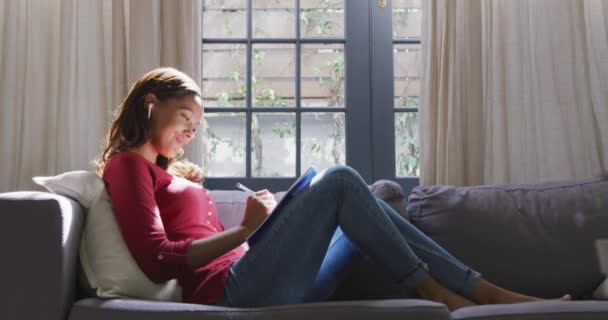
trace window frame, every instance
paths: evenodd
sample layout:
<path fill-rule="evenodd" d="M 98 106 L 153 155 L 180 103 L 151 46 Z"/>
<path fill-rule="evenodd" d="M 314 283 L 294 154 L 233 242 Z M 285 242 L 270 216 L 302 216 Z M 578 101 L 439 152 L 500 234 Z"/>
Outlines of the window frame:
<path fill-rule="evenodd" d="M 395 121 L 395 112 L 418 112 L 418 108 L 394 108 L 393 44 L 421 44 L 420 39 L 392 39 L 392 8 L 390 3 L 384 8 L 379 8 L 377 1 L 352 1 L 344 0 L 344 38 L 300 38 L 300 0 L 295 1 L 296 26 L 294 39 L 252 39 L 252 0 L 247 0 L 247 37 L 237 39 L 201 38 L 202 44 L 239 43 L 246 45 L 247 77 L 247 98 L 245 107 L 205 107 L 205 113 L 219 113 L 242 112 L 246 113 L 246 140 L 245 153 L 246 177 L 206 177 L 205 184 L 208 189 L 234 190 L 236 182 L 242 182 L 255 190 L 268 189 L 273 192 L 286 190 L 300 174 L 301 152 L 301 113 L 318 112 L 345 112 L 345 163 L 359 172 L 368 183 L 381 179 L 390 179 L 396 181 L 403 187 L 406 194 L 420 182 L 418 177 L 396 177 Z M 251 134 L 252 112 L 284 112 L 295 113 L 296 129 L 296 171 L 294 177 L 252 177 Z M 345 97 L 344 108 L 301 108 L 301 45 L 329 43 L 344 43 L 345 76 Z M 295 81 L 295 107 L 287 108 L 266 108 L 252 107 L 252 45 L 262 43 L 295 43 L 296 64 Z"/>
<path fill-rule="evenodd" d="M 395 113 L 413 112 L 418 114 L 419 108 L 396 108 L 394 101 L 394 58 L 393 53 L 394 45 L 399 44 L 421 45 L 423 40 L 414 38 L 393 38 L 392 9 L 392 3 L 388 2 L 386 7 L 373 6 L 370 11 L 371 19 L 371 58 L 370 63 L 372 72 L 371 76 L 372 106 L 372 138 L 373 154 L 372 161 L 373 171 L 372 175 L 373 180 L 386 179 L 398 182 L 406 195 L 410 194 L 411 190 L 420 184 L 420 177 L 396 177 L 395 120 Z M 385 77 L 388 73 L 391 77 Z"/>

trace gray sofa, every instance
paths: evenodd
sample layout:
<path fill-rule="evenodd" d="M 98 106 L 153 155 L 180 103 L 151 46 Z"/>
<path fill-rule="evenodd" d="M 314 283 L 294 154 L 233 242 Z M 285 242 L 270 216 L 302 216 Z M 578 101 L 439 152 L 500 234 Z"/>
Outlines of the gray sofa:
<path fill-rule="evenodd" d="M 550 298 L 569 293 L 579 300 L 571 302 L 547 301 L 505 305 L 490 305 L 465 308 L 450 313 L 444 305 L 411 297 L 398 297 L 390 282 L 382 272 L 366 266 L 357 266 L 329 302 L 251 309 L 234 308 L 128 299 L 102 299 L 86 296 L 77 289 L 78 273 L 77 250 L 86 213 L 78 203 L 68 198 L 45 192 L 15 192 L 0 194 L 0 244 L 3 255 L 0 272 L 4 280 L 0 303 L 0 319 L 96 320 L 101 319 L 396 319 L 608 319 L 608 302 L 588 300 L 593 290 L 605 278 L 599 271 L 593 242 L 598 238 L 608 238 L 608 180 L 601 178 L 522 185 L 500 185 L 459 188 L 444 186 L 416 187 L 406 199 L 395 184 L 383 180 L 371 186 L 374 193 L 388 202 L 422 230 L 463 261 L 482 273 L 490 281 L 519 292 Z M 245 195 L 239 191 L 213 191 L 223 223 L 228 227 L 239 222 L 244 208 Z"/>

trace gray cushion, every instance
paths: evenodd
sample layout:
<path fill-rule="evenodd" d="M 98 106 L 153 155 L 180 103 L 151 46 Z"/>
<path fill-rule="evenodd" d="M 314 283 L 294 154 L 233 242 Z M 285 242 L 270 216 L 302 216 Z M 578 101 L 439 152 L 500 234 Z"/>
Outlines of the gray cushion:
<path fill-rule="evenodd" d="M 405 218 L 409 219 L 406 209 L 406 198 L 403 191 L 401 187 L 397 182 L 383 179 L 377 181 L 370 186 L 370 189 L 374 195 L 378 198 L 383 200 L 390 206 L 398 213 Z"/>
<path fill-rule="evenodd" d="M 457 319 L 502 320 L 545 320 L 603 320 L 608 319 L 608 302 L 600 301 L 576 301 L 570 302 L 548 301 L 543 301 L 539 302 L 535 302 L 512 304 L 478 306 L 459 309 L 452 313 L 452 319 L 457 320 Z"/>
<path fill-rule="evenodd" d="M 507 184 L 457 188 L 449 186 L 421 186 L 414 188 L 408 200 L 407 210 L 413 223 L 462 261 L 483 274 L 485 278 L 503 287 L 527 294 L 548 298 L 558 297 L 568 292 L 576 296 L 587 295 L 604 279 L 599 270 L 593 241 L 598 238 L 608 238 L 608 181 L 601 177 L 597 178 L 529 184 Z"/>
<path fill-rule="evenodd" d="M 401 319 L 434 320 L 449 319 L 449 313 L 445 305 L 423 300 L 396 300 L 353 302 L 334 302 L 302 304 L 252 309 L 219 307 L 213 306 L 181 303 L 157 302 L 122 299 L 102 300 L 94 298 L 78 301 L 74 306 L 68 320 L 100 320 L 104 319 L 121 320 L 148 320 L 231 319 L 246 319 L 250 320 L 261 319 L 285 320 L 311 319 L 320 320 L 327 319 L 335 320 L 342 319 L 355 320 L 359 319 L 364 320 L 381 318 L 382 320 Z"/>

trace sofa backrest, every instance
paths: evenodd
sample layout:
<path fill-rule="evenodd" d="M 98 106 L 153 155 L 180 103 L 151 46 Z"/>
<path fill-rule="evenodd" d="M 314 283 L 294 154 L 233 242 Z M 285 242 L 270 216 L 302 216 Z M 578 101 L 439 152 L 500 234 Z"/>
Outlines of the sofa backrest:
<path fill-rule="evenodd" d="M 215 200 L 218 208 L 219 217 L 223 225 L 228 228 L 238 225 L 242 220 L 245 210 L 246 200 L 248 196 L 246 192 L 234 190 L 212 190 L 211 194 Z M 405 196 L 399 184 L 393 181 L 387 180 L 379 180 L 369 186 L 371 191 L 376 197 L 385 201 L 399 214 L 407 218 L 405 210 Z M 286 191 L 281 191 L 273 194 L 276 200 L 280 202 Z"/>
<path fill-rule="evenodd" d="M 23 319 L 34 320 L 38 319 L 53 320 L 66 319 L 75 297 L 76 291 L 77 250 L 80 242 L 84 216 L 81 206 L 76 202 L 65 197 L 44 192 L 13 192 L 0 194 L 0 251 L 4 255 L 0 264 L 0 273 L 3 279 L 2 286 L 3 294 L 0 300 L 0 318 L 4 320 Z"/>
<path fill-rule="evenodd" d="M 568 293 L 578 296 L 588 296 L 605 277 L 600 273 L 596 255 L 595 239 L 608 238 L 608 180 L 598 177 L 586 179 L 547 182 L 532 184 L 504 184 L 457 188 L 450 186 L 422 186 L 414 188 L 408 200 L 407 210 L 411 218 L 412 223 L 444 247 L 457 258 L 481 273 L 486 279 L 506 288 L 531 295 L 550 298 Z"/>

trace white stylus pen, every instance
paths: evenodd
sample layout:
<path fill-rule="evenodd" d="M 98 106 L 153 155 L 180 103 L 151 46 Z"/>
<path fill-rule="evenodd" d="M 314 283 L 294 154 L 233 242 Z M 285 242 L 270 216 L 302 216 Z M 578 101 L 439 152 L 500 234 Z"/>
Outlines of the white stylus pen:
<path fill-rule="evenodd" d="M 236 187 L 246 192 L 248 192 L 252 194 L 254 194 L 256 193 L 252 190 L 248 188 L 240 183 L 237 182 Z"/>

